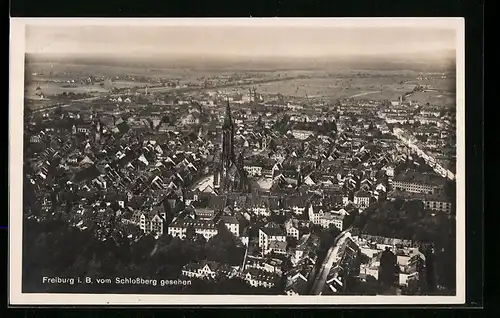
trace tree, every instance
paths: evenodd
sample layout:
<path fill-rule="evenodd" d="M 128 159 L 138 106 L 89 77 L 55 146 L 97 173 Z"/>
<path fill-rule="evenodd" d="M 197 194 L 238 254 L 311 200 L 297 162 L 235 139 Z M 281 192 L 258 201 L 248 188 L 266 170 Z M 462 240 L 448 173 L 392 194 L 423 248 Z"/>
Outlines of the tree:
<path fill-rule="evenodd" d="M 297 239 L 295 237 L 291 237 L 287 236 L 286 239 L 287 243 L 287 247 L 290 248 L 295 248 L 297 245 Z"/>
<path fill-rule="evenodd" d="M 270 150 L 275 151 L 276 151 L 277 146 L 276 145 L 276 141 L 275 143 L 274 139 L 271 139 L 268 146 Z"/>
<path fill-rule="evenodd" d="M 427 246 L 424 251 L 425 259 L 425 269 L 426 273 L 425 277 L 426 279 L 426 294 L 434 294 L 436 290 L 435 264 L 435 256 L 433 248 L 431 246 Z"/>
<path fill-rule="evenodd" d="M 219 223 L 218 233 L 207 242 L 207 254 L 208 260 L 211 260 L 229 264 L 232 265 L 240 265 L 243 259 L 245 251 L 243 247 L 237 246 L 239 245 L 236 239 L 233 234 L 229 231 L 223 223 Z"/>
<path fill-rule="evenodd" d="M 185 209 L 185 205 L 184 201 L 178 198 L 177 198 L 175 202 L 175 205 L 173 211 L 172 210 L 173 215 L 177 215 Z"/>
<path fill-rule="evenodd" d="M 270 219 L 271 217 L 272 222 L 274 222 L 278 224 L 284 224 L 287 219 L 287 217 L 283 214 L 278 214 L 274 212 L 271 212 Z"/>
<path fill-rule="evenodd" d="M 387 247 L 382 253 L 380 260 L 379 275 L 379 280 L 383 288 L 388 288 L 393 286 L 396 280 L 396 275 L 397 259 L 395 254 Z"/>
<path fill-rule="evenodd" d="M 263 122 L 262 121 L 262 116 L 260 115 L 259 114 L 256 124 L 257 127 L 262 127 Z"/>
<path fill-rule="evenodd" d="M 337 227 L 332 224 L 329 224 L 328 231 L 332 238 L 333 237 L 334 239 L 341 234 L 341 232 Z"/>
<path fill-rule="evenodd" d="M 186 240 L 191 241 L 195 241 L 196 237 L 196 232 L 194 226 L 188 226 L 186 230 Z"/>

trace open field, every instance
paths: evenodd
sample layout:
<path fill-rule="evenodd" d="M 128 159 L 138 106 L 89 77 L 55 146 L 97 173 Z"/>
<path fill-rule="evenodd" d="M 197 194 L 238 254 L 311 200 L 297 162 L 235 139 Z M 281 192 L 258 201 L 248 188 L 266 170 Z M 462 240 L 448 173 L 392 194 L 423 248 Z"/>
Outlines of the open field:
<path fill-rule="evenodd" d="M 34 82 L 27 85 L 26 88 L 25 97 L 32 98 L 36 98 L 37 87 L 40 87 L 42 93 L 47 96 L 64 93 L 65 92 L 96 94 L 107 92 L 108 90 L 98 85 L 91 85 L 69 84 L 65 83 L 43 82 Z M 67 85 L 72 87 L 62 87 Z"/>
<path fill-rule="evenodd" d="M 343 69 L 325 71 L 313 70 L 259 70 L 254 72 L 248 71 L 216 71 L 179 68 L 180 69 L 155 69 L 136 66 L 116 66 L 34 63 L 28 63 L 27 68 L 27 77 L 34 82 L 27 85 L 27 97 L 35 97 L 37 85 L 46 96 L 66 92 L 98 94 L 106 92 L 111 88 L 143 87 L 148 83 L 144 81 L 116 80 L 103 86 L 97 85 L 73 85 L 76 87 L 61 87 L 68 84 L 48 82 L 38 82 L 33 80 L 40 78 L 47 80 L 59 80 L 63 81 L 84 76 L 95 76 L 114 77 L 133 76 L 151 78 L 178 79 L 181 83 L 192 82 L 200 82 L 203 78 L 226 77 L 233 75 L 240 75 L 260 81 L 273 80 L 277 81 L 248 85 L 233 85 L 243 90 L 254 86 L 260 94 L 275 94 L 280 93 L 286 96 L 338 98 L 370 99 L 379 100 L 387 99 L 392 101 L 405 93 L 412 91 L 417 84 L 426 85 L 434 91 L 416 93 L 408 98 L 421 103 L 425 103 L 450 105 L 454 103 L 454 94 L 455 80 L 452 75 L 447 78 L 438 74 L 426 74 L 409 70 L 388 71 L 384 70 L 365 70 Z M 150 87 L 148 92 L 164 92 L 176 89 L 169 87 Z M 279 80 L 283 78 L 305 76 L 306 78 L 287 80 Z M 37 73 L 36 77 L 31 73 Z"/>
<path fill-rule="evenodd" d="M 258 85 L 256 87 L 259 92 L 266 93 L 279 93 L 289 96 L 305 96 L 306 94 L 310 97 L 321 96 L 336 98 L 351 98 L 366 99 L 364 98 L 390 99 L 412 90 L 416 84 L 398 84 L 398 82 L 404 81 L 405 78 L 401 77 L 395 78 L 382 76 L 358 77 L 356 75 L 351 78 L 344 77 L 311 78 L 269 83 Z"/>
<path fill-rule="evenodd" d="M 150 83 L 137 81 L 136 81 L 117 80 L 110 83 L 110 87 L 115 87 L 119 89 L 124 88 L 143 87 L 147 85 L 151 85 Z"/>
<path fill-rule="evenodd" d="M 246 74 L 251 75 L 255 72 L 236 72 L 224 71 L 192 70 L 185 68 L 149 68 L 129 66 L 86 65 L 36 62 L 36 63 L 26 63 L 27 76 L 31 77 L 34 72 L 40 76 L 51 79 L 54 75 L 61 79 L 69 79 L 76 76 L 94 76 L 98 77 L 102 76 L 106 77 L 125 76 L 142 76 L 154 78 L 158 78 L 188 80 L 196 80 L 203 77 L 221 76 L 235 74 Z"/>

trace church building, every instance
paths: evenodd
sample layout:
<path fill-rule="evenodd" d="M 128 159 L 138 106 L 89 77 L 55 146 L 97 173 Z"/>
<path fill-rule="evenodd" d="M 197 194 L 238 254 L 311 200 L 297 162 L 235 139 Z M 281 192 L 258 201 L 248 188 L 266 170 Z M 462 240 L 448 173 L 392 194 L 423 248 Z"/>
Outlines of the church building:
<path fill-rule="evenodd" d="M 218 193 L 237 192 L 247 192 L 248 186 L 246 180 L 246 172 L 244 171 L 243 156 L 240 152 L 237 159 L 234 152 L 234 134 L 235 128 L 231 116 L 231 112 L 229 103 L 228 101 L 224 121 L 222 127 L 221 158 L 214 177 L 214 188 Z"/>

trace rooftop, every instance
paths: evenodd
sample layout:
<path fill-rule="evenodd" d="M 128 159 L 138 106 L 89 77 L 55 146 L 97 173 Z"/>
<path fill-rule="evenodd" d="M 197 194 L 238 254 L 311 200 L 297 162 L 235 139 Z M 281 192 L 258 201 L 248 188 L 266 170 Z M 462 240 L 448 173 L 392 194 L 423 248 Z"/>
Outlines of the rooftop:
<path fill-rule="evenodd" d="M 411 171 L 409 172 L 401 173 L 397 175 L 394 179 L 394 181 L 416 183 L 424 184 L 433 185 L 439 186 L 444 184 L 444 179 L 440 176 L 434 173 L 419 173 L 415 171 Z"/>

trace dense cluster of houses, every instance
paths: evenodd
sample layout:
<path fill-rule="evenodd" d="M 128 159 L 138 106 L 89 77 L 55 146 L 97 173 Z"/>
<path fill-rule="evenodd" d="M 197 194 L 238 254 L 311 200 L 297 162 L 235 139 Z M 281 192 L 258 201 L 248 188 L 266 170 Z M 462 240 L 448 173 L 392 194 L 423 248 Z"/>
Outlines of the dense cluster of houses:
<path fill-rule="evenodd" d="M 384 108 L 377 102 L 340 103 L 334 112 L 324 110 L 324 105 L 294 107 L 289 103 L 259 103 L 263 98 L 254 92 L 248 94 L 251 104 L 240 103 L 232 114 L 234 125 L 234 152 L 241 155 L 250 190 L 245 193 L 222 193 L 215 184 L 214 172 L 220 163 L 221 150 L 219 133 L 223 120 L 217 93 L 212 106 L 207 107 L 186 98 L 164 107 L 161 112 L 145 110 L 146 106 L 135 105 L 131 98 L 124 96 L 108 102 L 113 105 L 132 104 L 127 106 L 96 107 L 91 110 L 67 111 L 58 118 L 44 118 L 39 126 L 31 125 L 29 141 L 34 149 L 40 149 L 25 161 L 32 171 L 28 177 L 43 212 L 35 216 L 40 220 L 60 213 L 73 225 L 85 230 L 97 222 L 96 235 L 105 241 L 119 235 L 135 239 L 145 234 L 168 235 L 184 239 L 191 235 L 200 235 L 208 241 L 218 234 L 222 225 L 247 248 L 247 255 L 238 268 L 213 262 L 187 264 L 181 273 L 190 277 L 239 276 L 253 286 L 272 288 L 285 276 L 287 294 L 303 294 L 316 264 L 319 239 L 311 229 L 315 227 L 326 229 L 333 227 L 341 231 L 349 227 L 357 213 L 362 213 L 374 202 L 388 199 L 421 200 L 428 209 L 452 214 L 453 202 L 444 196 L 442 178 L 437 175 L 405 172 L 396 173 L 397 164 L 408 160 L 409 155 L 388 126 L 400 117 L 408 118 L 409 107 L 402 105 Z M 369 243 L 352 238 L 346 245 L 346 252 L 328 284 L 331 291 L 339 291 L 352 260 L 351 250 L 362 249 Z M 439 121 L 443 120 L 431 109 L 421 109 L 419 115 Z M 401 263 L 410 278 L 412 272 L 408 266 L 412 251 L 402 251 L 410 256 Z M 362 268 L 367 276 L 375 266 L 375 260 Z M 333 123 L 336 131 L 324 131 L 322 127 Z M 292 268 L 284 268 L 283 259 L 291 260 Z M 287 109 L 287 121 L 280 109 Z"/>
<path fill-rule="evenodd" d="M 383 251 L 387 248 L 395 254 L 396 258 L 396 264 L 399 268 L 397 275 L 397 284 L 400 286 L 407 286 L 413 280 L 418 282 L 421 277 L 425 261 L 425 257 L 415 242 L 394 238 L 389 238 L 366 235 L 353 235 L 352 239 L 357 245 L 362 253 L 368 257 L 368 261 L 360 265 L 360 278 L 365 279 L 369 276 L 379 279 L 380 259 Z"/>

